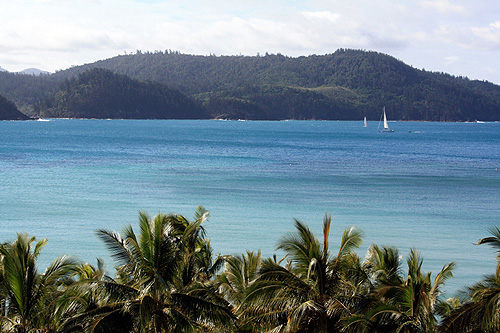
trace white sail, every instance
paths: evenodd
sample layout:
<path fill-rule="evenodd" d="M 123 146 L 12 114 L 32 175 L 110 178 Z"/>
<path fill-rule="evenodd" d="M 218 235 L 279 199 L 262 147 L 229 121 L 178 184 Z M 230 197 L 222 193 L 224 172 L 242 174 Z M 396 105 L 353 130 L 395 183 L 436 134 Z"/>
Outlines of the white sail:
<path fill-rule="evenodd" d="M 384 125 L 384 130 L 389 130 L 389 128 L 386 115 L 385 110 L 385 105 L 383 109 Z"/>
<path fill-rule="evenodd" d="M 368 127 L 367 120 L 365 116 L 364 119 L 364 127 Z"/>
<path fill-rule="evenodd" d="M 385 105 L 383 108 L 383 113 L 379 122 L 379 127 L 380 129 L 380 124 L 382 121 L 382 116 L 383 118 L 383 129 L 380 131 L 385 132 L 393 132 L 393 130 L 389 128 L 387 120 L 387 117 L 385 111 Z"/>

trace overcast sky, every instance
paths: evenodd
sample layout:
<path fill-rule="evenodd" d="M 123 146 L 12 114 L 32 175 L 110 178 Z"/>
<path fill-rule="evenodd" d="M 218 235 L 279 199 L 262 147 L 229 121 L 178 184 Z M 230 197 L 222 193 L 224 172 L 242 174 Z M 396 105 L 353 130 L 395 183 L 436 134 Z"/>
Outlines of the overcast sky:
<path fill-rule="evenodd" d="M 175 50 L 184 53 L 203 55 L 252 55 L 268 53 L 279 53 L 290 56 L 332 53 L 339 48 L 349 48 L 371 50 L 389 54 L 416 68 L 449 73 L 454 75 L 489 81 L 500 84 L 500 0 L 252 0 L 195 0 L 0 0 L 0 67 L 10 71 L 18 71 L 33 67 L 51 72 L 135 51 Z"/>

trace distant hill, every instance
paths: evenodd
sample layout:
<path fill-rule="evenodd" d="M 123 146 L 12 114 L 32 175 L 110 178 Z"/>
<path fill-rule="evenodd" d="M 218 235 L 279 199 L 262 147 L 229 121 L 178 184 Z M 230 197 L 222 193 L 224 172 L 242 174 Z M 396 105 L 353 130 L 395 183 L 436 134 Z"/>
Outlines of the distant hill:
<path fill-rule="evenodd" d="M 42 75 L 46 75 L 51 74 L 50 72 L 41 70 L 36 68 L 30 68 L 23 70 L 17 73 L 28 75 L 36 75 L 34 76 Z"/>
<path fill-rule="evenodd" d="M 3 69 L 5 68 L 0 67 L 0 72 L 5 72 L 8 70 Z"/>
<path fill-rule="evenodd" d="M 154 82 L 141 82 L 123 75 L 113 73 L 108 70 L 95 68 L 78 75 L 78 77 L 65 80 L 55 94 L 40 101 L 35 106 L 35 113 L 41 117 L 88 118 L 104 119 L 108 118 L 131 119 L 192 119 L 207 118 L 202 108 L 185 95 L 176 90 L 171 89 L 160 83 Z"/>
<path fill-rule="evenodd" d="M 0 120 L 27 120 L 31 119 L 31 118 L 25 115 L 18 110 L 14 103 L 8 100 L 4 97 L 0 95 Z"/>
<path fill-rule="evenodd" d="M 500 86 L 484 81 L 475 81 L 442 73 L 437 73 L 416 69 L 388 55 L 367 51 L 340 49 L 332 54 L 290 57 L 279 54 L 268 54 L 261 56 L 201 56 L 182 54 L 178 52 L 149 52 L 118 56 L 57 72 L 51 75 L 30 76 L 0 72 L 0 93 L 16 103 L 22 111 L 30 115 L 35 113 L 34 104 L 56 93 L 60 84 L 94 68 L 101 68 L 144 82 L 164 84 L 183 93 L 203 107 L 204 112 L 197 110 L 196 114 L 212 118 L 249 119 L 309 119 L 358 120 L 365 116 L 370 120 L 379 120 L 384 105 L 391 120 L 468 121 L 478 120 L 489 121 L 500 120 Z M 187 115 L 183 113 L 174 117 L 183 117 Z M 81 98 L 73 94 L 70 98 Z"/>
<path fill-rule="evenodd" d="M 332 54 L 293 58 L 281 55 L 248 56 L 199 56 L 182 54 L 175 52 L 141 53 L 119 56 L 55 73 L 63 78 L 91 68 L 100 67 L 138 79 L 162 82 L 202 101 L 214 117 L 227 115 L 244 118 L 251 115 L 247 109 L 266 110 L 277 106 L 272 103 L 281 100 L 281 108 L 298 107 L 296 103 L 300 94 L 300 114 L 307 119 L 359 119 L 362 114 L 373 120 L 378 120 L 384 104 L 391 119 L 441 121 L 500 120 L 500 87 L 489 82 L 475 81 L 442 73 L 435 73 L 416 69 L 390 56 L 375 52 L 341 49 Z M 291 115 L 287 113 L 278 118 L 286 119 Z M 331 108 L 331 112 L 325 115 L 325 108 Z"/>

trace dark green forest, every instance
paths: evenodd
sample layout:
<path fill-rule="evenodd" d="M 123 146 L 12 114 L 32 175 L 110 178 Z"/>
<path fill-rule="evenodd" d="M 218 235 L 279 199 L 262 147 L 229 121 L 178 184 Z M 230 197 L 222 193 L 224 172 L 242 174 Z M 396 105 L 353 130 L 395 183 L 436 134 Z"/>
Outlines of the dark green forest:
<path fill-rule="evenodd" d="M 370 51 L 340 49 L 331 54 L 290 57 L 279 54 L 269 54 L 254 56 L 198 56 L 169 51 L 142 52 L 138 51 L 134 54 L 122 55 L 38 77 L 6 73 L 0 73 L 0 93 L 13 102 L 25 113 L 35 116 L 57 114 L 56 109 L 62 107 L 60 98 L 68 88 L 68 83 L 93 68 L 103 68 L 149 85 L 156 95 L 160 91 L 153 83 L 162 84 L 183 94 L 203 109 L 194 113 L 205 118 L 252 119 L 267 119 L 271 120 L 292 119 L 360 120 L 364 115 L 370 120 L 379 120 L 384 105 L 391 120 L 458 121 L 500 121 L 500 86 L 484 81 L 471 80 L 442 73 L 430 72 L 414 68 L 388 55 Z M 122 86 L 100 92 L 98 83 L 89 93 L 99 98 L 102 105 L 109 98 L 109 105 L 118 103 L 119 96 L 127 95 L 129 102 L 134 100 L 135 105 L 148 105 L 143 101 L 144 91 L 132 90 L 118 94 Z M 65 96 L 74 100 L 63 103 L 80 106 L 91 102 L 79 93 Z M 187 113 L 183 110 L 173 118 L 184 118 Z M 60 106 L 48 104 L 49 99 Z"/>
<path fill-rule="evenodd" d="M 19 111 L 15 104 L 4 97 L 0 95 L 0 120 L 26 120 L 30 119 L 29 117 Z"/>
<path fill-rule="evenodd" d="M 425 272 L 423 258 L 417 249 L 411 249 L 404 259 L 398 248 L 371 244 L 364 258 L 356 254 L 363 240 L 363 232 L 355 227 L 346 227 L 341 235 L 330 235 L 332 216 L 325 215 L 319 237 L 302 221 L 294 220 L 295 230 L 278 238 L 276 247 L 284 256 L 262 257 L 260 250 L 247 251 L 239 255 L 216 254 L 204 229 L 209 212 L 199 206 L 192 220 L 178 214 L 158 213 L 155 217 L 140 211 L 137 228 L 127 224 L 121 232 L 105 229 L 97 230 L 96 234 L 110 252 L 115 269 L 109 272 L 100 258 L 95 265 L 67 256 L 57 257 L 41 272 L 37 259 L 48 240 L 21 233 L 12 240 L 0 244 L 0 328 L 2 332 L 90 333 L 189 332 L 289 332 L 296 333 L 319 332 L 397 332 L 401 333 L 458 332 L 498 332 L 500 328 L 500 262 L 497 258 L 497 270 L 464 290 L 461 296 L 445 299 L 442 290 L 447 281 L 453 277 L 455 262 L 444 263 L 440 272 Z M 487 244 L 500 251 L 500 228 L 490 229 L 491 236 L 480 239 L 477 244 Z"/>
<path fill-rule="evenodd" d="M 150 81 L 146 82 L 132 79 L 124 75 L 116 74 L 108 70 L 95 68 L 64 81 L 56 93 L 43 99 L 35 104 L 34 111 L 37 116 L 51 118 L 90 118 L 105 119 L 109 118 L 128 119 L 196 119 L 205 118 L 205 114 L 202 108 L 192 100 L 177 90 L 168 88 L 165 84 Z"/>
<path fill-rule="evenodd" d="M 0 72 L 0 94 L 16 104 L 16 105 L 24 114 L 33 114 L 33 108 L 34 104 L 43 98 L 55 92 L 61 80 L 52 75 L 45 75 L 43 74 L 39 76 L 22 74 L 18 73 Z"/>

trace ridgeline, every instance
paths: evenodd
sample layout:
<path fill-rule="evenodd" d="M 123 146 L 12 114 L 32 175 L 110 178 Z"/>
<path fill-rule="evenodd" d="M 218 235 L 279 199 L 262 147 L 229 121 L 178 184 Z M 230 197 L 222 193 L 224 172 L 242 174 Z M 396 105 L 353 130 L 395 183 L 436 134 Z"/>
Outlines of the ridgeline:
<path fill-rule="evenodd" d="M 416 69 L 390 56 L 375 52 L 340 49 L 333 54 L 290 57 L 279 54 L 256 56 L 197 56 L 168 51 L 144 52 L 119 56 L 72 68 L 49 75 L 20 77 L 10 73 L 0 73 L 0 93 L 15 102 L 22 111 L 35 116 L 58 116 L 108 118 L 120 117 L 131 118 L 188 118 L 262 119 L 269 120 L 295 119 L 358 120 L 365 116 L 370 120 L 379 120 L 382 107 L 385 106 L 389 117 L 394 120 L 451 121 L 500 121 L 500 86 L 491 83 Z M 84 82 L 76 89 L 77 82 L 94 75 L 86 72 L 96 68 L 106 69 L 122 76 L 102 75 L 94 80 L 89 90 Z M 159 105 L 163 102 L 172 102 L 180 107 L 161 111 Z M 125 84 L 111 83 L 112 89 L 104 80 L 125 80 L 125 76 L 133 80 Z M 164 101 L 159 97 L 163 92 L 171 95 Z M 134 106 L 124 111 L 132 101 Z M 148 95 L 149 88 L 155 97 Z"/>

